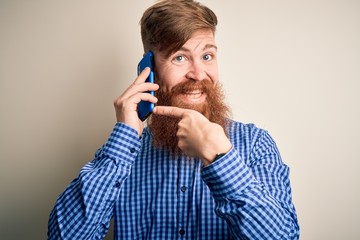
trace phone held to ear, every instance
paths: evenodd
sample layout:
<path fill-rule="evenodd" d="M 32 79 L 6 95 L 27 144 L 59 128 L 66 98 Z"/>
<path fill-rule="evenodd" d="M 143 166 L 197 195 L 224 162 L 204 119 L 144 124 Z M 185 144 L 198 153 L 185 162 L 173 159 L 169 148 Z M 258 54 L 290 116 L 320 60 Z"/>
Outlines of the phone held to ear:
<path fill-rule="evenodd" d="M 146 82 L 149 82 L 154 83 L 154 56 L 152 52 L 148 51 L 141 60 L 138 65 L 137 69 L 137 73 L 138 75 L 147 67 L 151 68 L 150 69 L 150 73 L 147 79 L 146 78 Z M 144 121 L 152 112 L 155 104 L 147 101 L 140 101 L 140 102 L 137 107 L 138 116 L 141 121 Z M 152 95 L 154 95 L 154 91 L 147 91 Z"/>

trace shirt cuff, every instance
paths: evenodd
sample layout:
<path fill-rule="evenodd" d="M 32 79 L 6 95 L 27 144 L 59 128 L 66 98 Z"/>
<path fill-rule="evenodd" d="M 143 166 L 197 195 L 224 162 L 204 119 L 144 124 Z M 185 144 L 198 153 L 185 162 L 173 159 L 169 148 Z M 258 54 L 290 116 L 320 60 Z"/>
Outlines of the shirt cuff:
<path fill-rule="evenodd" d="M 139 153 L 141 146 L 137 131 L 129 126 L 125 124 L 118 122 L 114 127 L 112 132 L 108 140 L 104 145 L 101 150 L 101 154 L 106 154 L 110 158 L 114 160 L 116 165 L 119 165 L 120 163 L 129 164 L 133 164 L 138 153 Z"/>
<path fill-rule="evenodd" d="M 216 161 L 206 167 L 203 168 L 202 173 L 202 178 L 209 188 L 213 195 L 214 199 L 221 199 L 230 197 L 233 195 L 240 195 L 248 188 L 256 182 L 256 180 L 252 174 L 250 169 L 240 157 L 236 149 L 232 148 L 228 153 Z"/>

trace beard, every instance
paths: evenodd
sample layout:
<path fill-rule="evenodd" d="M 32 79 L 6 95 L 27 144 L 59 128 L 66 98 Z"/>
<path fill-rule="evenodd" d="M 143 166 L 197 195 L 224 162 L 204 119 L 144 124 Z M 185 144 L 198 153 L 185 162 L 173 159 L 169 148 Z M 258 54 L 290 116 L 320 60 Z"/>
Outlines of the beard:
<path fill-rule="evenodd" d="M 224 102 L 224 96 L 221 85 L 218 82 L 215 84 L 208 80 L 198 81 L 190 80 L 178 84 L 171 89 L 171 91 L 167 91 L 163 89 L 158 90 L 155 95 L 158 99 L 157 105 L 162 106 L 173 106 L 186 109 L 191 109 L 199 112 L 205 116 L 208 120 L 221 126 L 226 134 L 227 134 L 226 128 L 230 114 L 230 109 Z M 173 117 L 163 116 L 153 114 L 149 117 L 148 126 L 153 137 L 153 145 L 157 148 L 163 148 L 168 150 L 175 155 L 180 155 L 182 152 L 177 144 L 178 142 L 176 134 L 178 129 L 178 124 L 181 119 Z M 200 91 L 204 94 L 206 94 L 206 98 L 204 102 L 191 104 L 183 102 L 179 96 L 188 92 L 192 92 L 195 90 Z"/>

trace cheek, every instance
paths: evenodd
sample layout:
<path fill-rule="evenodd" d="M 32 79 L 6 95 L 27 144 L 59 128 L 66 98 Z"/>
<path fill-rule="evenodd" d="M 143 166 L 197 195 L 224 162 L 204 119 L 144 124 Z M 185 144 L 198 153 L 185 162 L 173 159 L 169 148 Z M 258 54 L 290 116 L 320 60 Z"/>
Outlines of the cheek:
<path fill-rule="evenodd" d="M 158 78 L 160 86 L 166 91 L 168 92 L 175 86 L 185 80 L 184 74 L 182 74 L 178 71 L 170 70 L 171 69 L 167 69 L 165 70 L 160 73 Z"/>
<path fill-rule="evenodd" d="M 215 83 L 219 81 L 219 78 L 217 65 L 213 66 L 212 68 L 208 69 L 208 74 L 212 81 Z"/>

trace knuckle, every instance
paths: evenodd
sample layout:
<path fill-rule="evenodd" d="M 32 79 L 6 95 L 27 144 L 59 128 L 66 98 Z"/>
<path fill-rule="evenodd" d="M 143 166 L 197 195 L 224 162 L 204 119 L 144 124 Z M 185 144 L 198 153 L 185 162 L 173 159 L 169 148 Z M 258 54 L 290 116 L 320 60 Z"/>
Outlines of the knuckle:
<path fill-rule="evenodd" d="M 174 116 L 175 114 L 175 108 L 172 108 L 168 111 L 169 115 Z"/>
<path fill-rule="evenodd" d="M 183 150 L 185 146 L 183 142 L 181 141 L 179 141 L 177 145 L 179 148 Z"/>
<path fill-rule="evenodd" d="M 116 108 L 119 104 L 119 98 L 116 98 L 113 102 L 113 103 Z"/>
<path fill-rule="evenodd" d="M 114 102 L 113 102 L 115 106 L 119 106 L 121 104 L 122 100 L 122 99 L 123 98 L 119 97 L 115 99 Z"/>
<path fill-rule="evenodd" d="M 125 99 L 121 98 L 119 98 L 114 101 L 114 106 L 117 108 L 124 108 L 126 106 L 126 102 Z"/>

